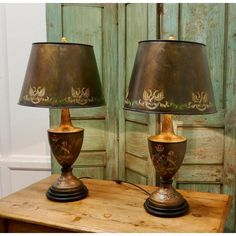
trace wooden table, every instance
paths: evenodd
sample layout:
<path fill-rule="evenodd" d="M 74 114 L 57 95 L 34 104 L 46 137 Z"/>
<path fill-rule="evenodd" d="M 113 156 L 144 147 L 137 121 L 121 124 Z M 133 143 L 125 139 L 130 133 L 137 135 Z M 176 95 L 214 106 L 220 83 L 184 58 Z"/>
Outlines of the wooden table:
<path fill-rule="evenodd" d="M 207 193 L 179 190 L 187 200 L 190 206 L 190 210 L 188 214 L 184 216 L 176 218 L 163 218 L 155 217 L 145 212 L 143 205 L 147 195 L 137 188 L 127 184 L 118 184 L 112 181 L 88 179 L 83 179 L 83 181 L 89 189 L 89 194 L 87 198 L 80 201 L 65 203 L 54 202 L 47 200 L 45 193 L 47 189 L 57 176 L 53 175 L 22 190 L 8 196 L 0 200 L 0 231 L 3 232 L 222 232 L 224 227 L 230 203 L 230 198 L 228 195 Z M 156 187 L 150 186 L 141 186 L 148 191 L 153 192 Z"/>

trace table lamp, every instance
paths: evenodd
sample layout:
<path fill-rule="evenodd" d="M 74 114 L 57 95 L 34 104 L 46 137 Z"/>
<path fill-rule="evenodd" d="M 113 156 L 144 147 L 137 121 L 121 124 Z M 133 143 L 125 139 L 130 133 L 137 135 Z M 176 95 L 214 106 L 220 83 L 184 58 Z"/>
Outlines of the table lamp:
<path fill-rule="evenodd" d="M 205 45 L 200 43 L 195 42 L 171 40 L 150 40 L 139 42 L 139 45 L 133 69 L 128 92 L 125 102 L 125 109 L 139 112 L 156 113 L 164 114 L 162 123 L 161 134 L 149 137 L 148 141 L 150 156 L 156 170 L 160 177 L 160 187 L 154 192 L 150 196 L 144 203 L 144 207 L 147 212 L 156 216 L 165 217 L 176 217 L 185 214 L 188 210 L 189 206 L 187 202 L 180 193 L 175 190 L 172 185 L 172 178 L 180 167 L 182 163 L 185 154 L 187 141 L 185 137 L 175 134 L 173 129 L 172 114 L 181 115 L 195 115 L 208 114 L 216 112 L 213 93 L 208 64 Z"/>
<path fill-rule="evenodd" d="M 48 137 L 52 153 L 58 162 L 62 167 L 60 176 L 52 186 L 48 190 L 46 194 L 49 200 L 64 202 L 78 200 L 87 196 L 88 190 L 81 180 L 75 177 L 72 172 L 72 165 L 79 155 L 82 145 L 84 132 L 83 128 L 77 128 L 72 125 L 69 108 L 86 108 L 100 106 L 105 104 L 103 95 L 97 66 L 93 49 L 93 46 L 89 45 L 73 43 L 50 43 L 33 43 L 24 81 L 19 101 L 20 105 L 37 107 L 56 108 L 61 108 L 61 122 L 59 127 L 55 127 L 48 129 Z"/>

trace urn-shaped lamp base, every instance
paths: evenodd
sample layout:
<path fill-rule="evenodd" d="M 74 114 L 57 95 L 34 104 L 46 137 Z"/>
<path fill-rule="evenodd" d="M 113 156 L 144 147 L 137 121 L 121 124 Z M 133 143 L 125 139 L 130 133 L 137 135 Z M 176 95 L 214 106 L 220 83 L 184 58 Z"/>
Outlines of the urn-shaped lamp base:
<path fill-rule="evenodd" d="M 165 115 L 162 124 L 162 132 L 158 135 L 149 137 L 148 139 L 150 155 L 154 166 L 157 172 L 161 179 L 160 186 L 156 191 L 151 194 L 144 204 L 146 211 L 151 214 L 162 217 L 176 217 L 185 214 L 188 210 L 189 207 L 187 202 L 180 193 L 175 190 L 172 186 L 172 179 L 180 167 L 183 161 L 186 149 L 186 145 L 187 141 L 185 137 L 174 134 L 173 127 L 172 119 L 171 115 Z"/>
<path fill-rule="evenodd" d="M 61 202 L 67 202 L 74 201 L 82 199 L 86 197 L 88 193 L 88 189 L 87 188 L 83 183 L 82 181 L 75 177 L 72 173 L 72 168 L 68 167 L 70 168 L 62 168 L 61 176 L 60 176 L 52 186 L 50 186 L 46 194 L 46 195 L 49 200 Z"/>
<path fill-rule="evenodd" d="M 70 114 L 69 109 L 62 109 L 61 118 L 61 122 L 59 127 L 48 129 L 48 136 L 51 150 L 55 158 L 62 167 L 60 176 L 57 180 L 48 190 L 46 194 L 47 198 L 53 201 L 65 202 L 79 200 L 86 197 L 88 193 L 88 190 L 81 180 L 74 176 L 72 172 L 72 167 L 71 167 L 76 160 L 80 152 L 82 146 L 83 140 L 84 130 L 81 128 L 74 127 L 71 122 Z"/>
<path fill-rule="evenodd" d="M 175 217 L 183 215 L 188 211 L 189 207 L 188 203 L 187 202 L 180 193 L 175 190 L 172 186 L 172 180 L 168 180 L 170 181 L 161 181 L 161 185 L 160 186 L 156 191 L 151 194 L 149 198 L 145 201 L 144 206 L 145 210 L 149 213 L 156 216 L 163 217 Z"/>

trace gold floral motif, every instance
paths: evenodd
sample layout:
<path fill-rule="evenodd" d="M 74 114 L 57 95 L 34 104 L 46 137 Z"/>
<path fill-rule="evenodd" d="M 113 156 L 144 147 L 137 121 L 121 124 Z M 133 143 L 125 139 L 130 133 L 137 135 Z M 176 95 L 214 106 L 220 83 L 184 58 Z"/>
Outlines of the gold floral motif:
<path fill-rule="evenodd" d="M 144 88 L 143 95 L 143 99 L 140 99 L 138 103 L 138 104 L 147 108 L 151 110 L 153 110 L 157 108 L 158 107 L 168 107 L 168 103 L 167 101 L 164 103 L 160 102 L 166 97 L 164 97 L 164 93 L 163 90 L 159 91 L 160 90 L 155 90 L 153 93 L 149 88 L 147 92 Z"/>
<path fill-rule="evenodd" d="M 210 104 L 208 98 L 208 94 L 205 92 L 195 92 L 197 93 L 192 92 L 192 102 L 189 102 L 188 104 L 188 108 L 195 108 L 200 111 L 204 111 L 210 107 Z"/>
<path fill-rule="evenodd" d="M 45 91 L 46 93 L 45 87 L 42 88 L 41 86 L 37 87 L 33 86 L 35 87 L 30 87 L 29 92 L 29 94 L 27 94 L 22 98 L 27 101 L 31 101 L 34 104 L 38 104 L 43 101 L 43 102 L 48 101 L 49 101 L 49 97 L 47 95 L 45 98 Z"/>
<path fill-rule="evenodd" d="M 155 148 L 157 152 L 157 153 L 152 156 L 152 160 L 155 166 L 158 170 L 158 172 L 162 175 L 170 175 L 174 173 L 178 168 L 178 158 L 174 151 L 170 150 L 171 151 L 168 151 L 167 155 L 163 153 L 164 149 L 164 146 L 160 145 L 161 146 L 157 145 Z"/>
<path fill-rule="evenodd" d="M 197 93 L 192 92 L 192 101 L 181 104 L 175 104 L 174 102 L 164 101 L 163 101 L 165 98 L 163 90 L 156 90 L 153 92 L 149 89 L 143 91 L 143 98 L 138 100 L 130 100 L 126 97 L 125 104 L 132 107 L 133 106 L 141 107 L 139 106 L 141 106 L 146 108 L 150 110 L 154 110 L 159 107 L 162 108 L 170 108 L 174 110 L 178 110 L 195 109 L 202 112 L 208 109 L 214 105 L 210 101 L 209 103 L 208 94 L 205 92 L 195 92 Z"/>
<path fill-rule="evenodd" d="M 133 103 L 135 102 L 132 103 L 127 97 L 125 100 L 125 104 L 130 106 L 135 105 Z"/>
<path fill-rule="evenodd" d="M 67 160 L 73 158 L 73 154 L 72 145 L 66 140 L 60 140 L 60 139 L 57 135 L 53 135 L 51 141 L 52 139 L 52 149 L 54 154 L 57 158 L 60 164 L 63 165 L 67 163 Z"/>
<path fill-rule="evenodd" d="M 161 144 L 159 144 L 155 146 L 156 151 L 159 153 L 159 152 L 163 152 L 164 150 L 164 146 Z"/>
<path fill-rule="evenodd" d="M 68 97 L 67 100 L 68 102 L 73 103 L 77 103 L 81 105 L 84 105 L 88 103 L 88 102 L 92 102 L 94 101 L 93 97 L 90 96 L 90 89 L 88 88 L 81 88 L 83 89 L 78 88 L 76 89 L 72 88 L 71 91 L 72 97 Z"/>

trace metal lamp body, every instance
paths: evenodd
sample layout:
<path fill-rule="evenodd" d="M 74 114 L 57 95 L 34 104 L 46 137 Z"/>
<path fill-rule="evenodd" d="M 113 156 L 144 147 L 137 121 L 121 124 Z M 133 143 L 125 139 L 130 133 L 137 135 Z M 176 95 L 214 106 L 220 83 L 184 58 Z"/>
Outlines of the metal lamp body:
<path fill-rule="evenodd" d="M 58 163 L 62 166 L 61 171 L 61 175 L 53 185 L 49 188 L 47 192 L 47 196 L 50 200 L 63 202 L 68 201 L 73 201 L 81 199 L 87 196 L 88 191 L 85 185 L 77 178 L 73 175 L 71 167 L 77 158 L 80 152 L 82 145 L 83 141 L 84 129 L 77 129 L 73 131 L 69 132 L 70 131 L 59 132 L 50 128 L 48 131 L 48 137 L 51 150 Z"/>
<path fill-rule="evenodd" d="M 150 137 L 148 139 L 150 155 L 154 166 L 161 179 L 160 186 L 155 192 L 151 194 L 144 204 L 146 211 L 151 214 L 163 217 L 173 217 L 182 215 L 187 212 L 189 207 L 186 201 L 172 186 L 172 178 L 176 173 L 182 164 L 184 157 L 187 143 L 186 138 L 174 134 L 173 129 L 173 124 L 171 118 L 168 114 L 185 115 L 198 115 L 215 113 L 216 110 L 207 57 L 206 48 L 204 44 L 195 42 L 174 40 L 148 40 L 139 42 L 139 44 L 136 56 L 124 108 L 128 110 L 140 112 L 164 114 L 164 125 L 162 122 L 162 131 L 159 135 Z"/>
<path fill-rule="evenodd" d="M 21 93 L 19 100 L 20 105 L 36 107 L 57 108 L 62 108 L 61 123 L 59 127 L 48 130 L 48 137 L 52 152 L 58 162 L 62 166 L 61 175 L 57 181 L 49 188 L 46 194 L 49 199 L 55 201 L 73 201 L 86 197 L 88 191 L 84 184 L 72 174 L 72 166 L 79 154 L 82 146 L 84 129 L 73 127 L 70 115 L 69 108 L 81 108 L 102 106 L 105 105 L 103 94 L 94 52 L 93 46 L 89 45 L 73 43 L 61 43 L 50 42 L 46 43 L 33 43 Z"/>
<path fill-rule="evenodd" d="M 188 210 L 188 205 L 186 201 L 180 193 L 175 190 L 172 186 L 172 178 L 176 173 L 180 167 L 183 161 L 186 149 L 187 140 L 182 141 L 173 143 L 168 141 L 164 142 L 155 141 L 151 139 L 152 137 L 148 138 L 149 149 L 150 155 L 154 166 L 157 172 L 161 176 L 160 187 L 156 191 L 152 193 L 146 201 L 144 205 L 146 211 L 154 215 L 164 217 L 174 217 L 185 214 Z"/>

